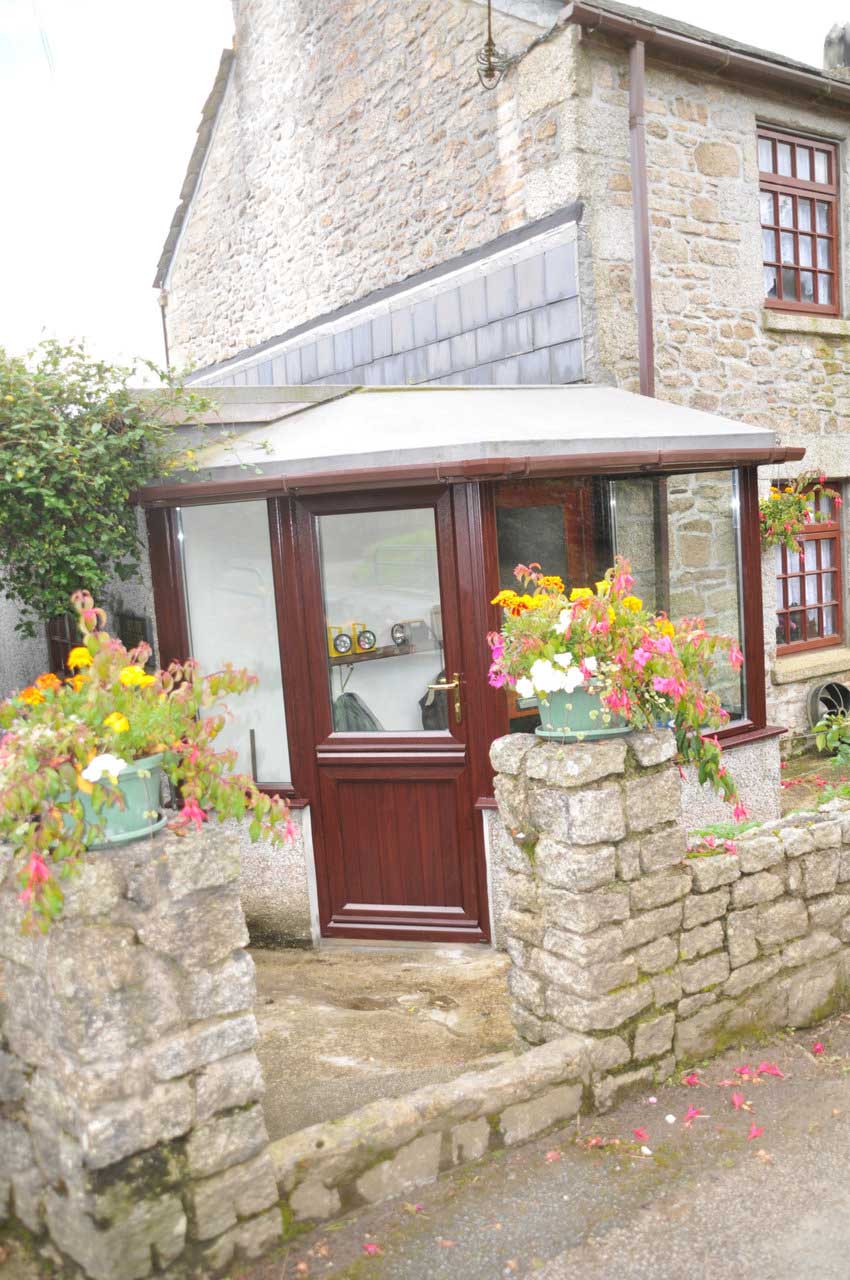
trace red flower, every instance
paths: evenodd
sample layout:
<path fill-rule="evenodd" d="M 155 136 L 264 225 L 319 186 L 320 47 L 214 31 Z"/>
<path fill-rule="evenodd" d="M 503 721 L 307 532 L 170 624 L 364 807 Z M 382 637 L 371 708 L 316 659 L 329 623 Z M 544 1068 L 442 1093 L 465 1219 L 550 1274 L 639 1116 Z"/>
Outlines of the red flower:
<path fill-rule="evenodd" d="M 647 1143 L 649 1140 L 649 1136 L 647 1130 L 641 1127 L 633 1128 L 632 1132 L 635 1138 L 642 1143 Z"/>
<path fill-rule="evenodd" d="M 751 1125 L 748 1135 L 748 1141 L 751 1141 L 762 1136 L 764 1132 L 764 1127 L 758 1127 L 754 1121 Z"/>

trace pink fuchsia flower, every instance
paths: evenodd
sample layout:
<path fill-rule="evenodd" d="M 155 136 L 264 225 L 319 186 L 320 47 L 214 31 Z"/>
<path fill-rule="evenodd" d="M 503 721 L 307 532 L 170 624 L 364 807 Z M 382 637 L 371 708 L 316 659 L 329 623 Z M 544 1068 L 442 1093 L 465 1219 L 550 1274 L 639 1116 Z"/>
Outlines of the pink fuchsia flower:
<path fill-rule="evenodd" d="M 670 695 L 677 703 L 686 694 L 687 690 L 686 683 L 673 677 L 669 677 L 653 676 L 653 688 L 658 692 Z"/>
<path fill-rule="evenodd" d="M 508 681 L 508 677 L 506 673 L 499 668 L 495 662 L 490 667 L 488 673 L 488 684 L 494 688 L 502 688 Z"/>
<path fill-rule="evenodd" d="M 701 1118 L 704 1114 L 701 1108 L 697 1108 L 689 1106 L 683 1120 L 683 1127 L 691 1128 L 693 1121 L 697 1118 Z"/>
<path fill-rule="evenodd" d="M 727 839 L 723 841 L 724 851 L 728 854 L 733 855 L 737 854 L 737 844 L 732 840 Z"/>
<path fill-rule="evenodd" d="M 730 650 L 730 662 L 734 669 L 738 670 L 743 666 L 744 660 L 744 655 L 739 646 L 734 642 Z"/>
<path fill-rule="evenodd" d="M 621 713 L 628 715 L 631 710 L 631 701 L 627 693 L 623 690 L 614 690 L 602 698 L 606 706 L 613 712 Z"/>
<path fill-rule="evenodd" d="M 645 649 L 641 646 L 634 651 L 633 656 L 634 662 L 642 671 L 648 661 L 652 660 L 653 655 L 650 651 Z"/>
<path fill-rule="evenodd" d="M 708 1087 L 699 1077 L 698 1072 L 692 1072 L 682 1077 L 681 1083 L 688 1087 L 698 1087 L 696 1086 Z"/>
<path fill-rule="evenodd" d="M 43 884 L 50 879 L 50 871 L 42 855 L 37 851 L 32 852 L 26 870 L 26 878 L 27 882 L 25 887 L 19 896 L 19 900 L 28 904 L 32 899 L 39 884 Z"/>
<path fill-rule="evenodd" d="M 195 797 L 189 797 L 185 802 L 181 811 L 181 815 L 184 825 L 194 824 L 196 830 L 200 830 L 203 824 L 207 819 L 207 814 L 199 805 Z"/>
<path fill-rule="evenodd" d="M 743 1094 L 734 1091 L 731 1096 L 731 1102 L 736 1112 L 746 1107 L 746 1100 Z"/>
<path fill-rule="evenodd" d="M 675 653 L 671 637 L 665 634 L 651 641 L 653 649 L 657 654 L 663 654 L 674 655 Z"/>
<path fill-rule="evenodd" d="M 748 811 L 742 802 L 738 800 L 735 805 L 733 811 L 733 817 L 735 821 L 745 821 L 748 817 Z"/>
<path fill-rule="evenodd" d="M 748 1135 L 748 1141 L 754 1140 L 762 1136 L 765 1128 L 756 1126 L 755 1122 L 752 1122 Z"/>
<path fill-rule="evenodd" d="M 500 632 L 490 632 L 487 636 L 487 640 L 494 661 L 500 661 L 504 654 L 504 639 Z"/>
<path fill-rule="evenodd" d="M 813 1045 L 811 1051 L 813 1055 L 817 1056 L 821 1055 L 825 1052 L 825 1048 L 822 1042 L 817 1041 Z"/>
<path fill-rule="evenodd" d="M 756 1071 L 757 1074 L 773 1076 L 779 1078 L 785 1078 L 784 1074 L 775 1064 L 764 1061 L 757 1066 Z"/>
<path fill-rule="evenodd" d="M 633 1136 L 640 1142 L 645 1143 L 649 1141 L 649 1136 L 647 1130 L 641 1127 L 632 1129 Z"/>
<path fill-rule="evenodd" d="M 626 569 L 619 569 L 613 578 L 612 589 L 615 594 L 624 594 L 630 591 L 635 582 L 634 578 Z"/>

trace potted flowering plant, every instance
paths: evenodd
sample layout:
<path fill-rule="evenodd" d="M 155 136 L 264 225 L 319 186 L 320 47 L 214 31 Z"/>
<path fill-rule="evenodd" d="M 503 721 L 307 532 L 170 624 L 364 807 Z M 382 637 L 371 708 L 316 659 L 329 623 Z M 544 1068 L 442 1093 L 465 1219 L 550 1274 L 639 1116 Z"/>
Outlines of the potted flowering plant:
<path fill-rule="evenodd" d="M 820 509 L 819 497 L 829 498 L 836 509 L 841 507 L 842 499 L 836 491 L 826 486 L 826 478 L 823 474 L 816 480 L 813 473 L 804 473 L 792 483 L 780 488 L 772 484 L 768 497 L 759 502 L 759 515 L 761 540 L 764 546 L 784 545 L 793 554 L 802 551 L 798 538 L 810 524 L 821 523 L 831 517 Z"/>
<path fill-rule="evenodd" d="M 152 834 L 168 821 L 160 811 L 160 778 L 163 771 L 175 787 L 183 805 L 168 824 L 175 829 L 200 828 L 212 809 L 220 820 L 251 815 L 250 836 L 282 841 L 293 834 L 286 802 L 260 792 L 251 779 L 234 773 L 235 751 L 216 751 L 212 744 L 226 721 L 221 695 L 244 692 L 257 678 L 231 666 L 202 677 L 194 660 L 171 664 L 167 670 L 150 673 L 145 669 L 152 652 L 145 642 L 130 650 L 105 630 L 106 618 L 87 592 L 73 595 L 83 642 L 69 653 L 70 679 L 47 673 L 0 705 L 0 841 L 9 844 L 20 864 L 21 896 L 29 908 L 27 920 L 44 928 L 61 909 L 63 897 L 59 881 L 74 872 L 86 850 L 107 847 Z"/>
<path fill-rule="evenodd" d="M 488 636 L 492 660 L 488 679 L 493 687 L 511 686 L 520 697 L 537 698 L 542 720 L 536 734 L 561 741 L 605 737 L 668 724 L 675 731 L 680 761 L 696 764 L 700 782 L 710 782 L 726 800 L 736 803 L 736 820 L 747 816 L 722 760 L 719 741 L 704 731 L 721 726 L 728 718 L 717 694 L 706 686 L 719 653 L 736 669 L 740 669 L 744 656 L 734 639 L 708 633 L 702 619 L 686 619 L 674 624 L 664 613 L 651 614 L 632 590 L 634 582 L 628 562 L 619 556 L 595 587 L 573 587 L 568 596 L 562 579 L 542 573 L 539 565 L 518 565 L 514 572 L 523 590 L 501 590 L 492 602 L 504 609 L 503 629 Z"/>

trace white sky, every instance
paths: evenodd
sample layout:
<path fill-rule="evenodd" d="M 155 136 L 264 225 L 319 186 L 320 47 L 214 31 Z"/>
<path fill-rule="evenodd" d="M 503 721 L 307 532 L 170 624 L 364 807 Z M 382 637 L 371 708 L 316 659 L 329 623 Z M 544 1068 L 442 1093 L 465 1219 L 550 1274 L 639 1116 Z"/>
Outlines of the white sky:
<path fill-rule="evenodd" d="M 0 0 L 0 344 L 19 353 L 48 333 L 63 339 L 85 336 L 95 354 L 111 359 L 141 354 L 162 361 L 160 318 L 151 279 L 175 205 L 205 99 L 211 87 L 221 50 L 232 42 L 231 0 Z M 644 0 L 644 6 L 814 65 L 821 64 L 823 37 L 835 21 L 850 21 L 850 0 L 809 0 L 804 6 L 755 0 Z"/>

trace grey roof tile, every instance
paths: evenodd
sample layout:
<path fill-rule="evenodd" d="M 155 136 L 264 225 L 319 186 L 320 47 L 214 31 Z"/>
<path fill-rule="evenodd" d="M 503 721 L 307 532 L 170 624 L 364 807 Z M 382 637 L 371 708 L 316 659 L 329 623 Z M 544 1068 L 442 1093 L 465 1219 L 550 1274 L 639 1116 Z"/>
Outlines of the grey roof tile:
<path fill-rule="evenodd" d="M 373 358 L 372 326 L 367 322 L 356 326 L 352 331 L 353 358 L 358 364 L 367 365 Z"/>
<path fill-rule="evenodd" d="M 435 300 L 436 312 L 437 334 L 438 339 L 449 338 L 461 332 L 462 328 L 460 293 L 456 287 L 439 294 Z"/>
<path fill-rule="evenodd" d="M 575 261 L 575 245 L 571 243 L 555 247 L 544 254 L 545 283 L 546 301 L 556 301 L 563 298 L 575 296 L 577 292 Z"/>
<path fill-rule="evenodd" d="M 305 344 L 301 349 L 301 356 L 302 378 L 305 384 L 312 382 L 319 377 L 317 358 L 317 344 L 315 341 Z"/>
<path fill-rule="evenodd" d="M 513 266 L 509 265 L 486 275 L 485 280 L 487 316 L 489 320 L 496 320 L 515 313 L 517 309 L 516 287 Z"/>
<path fill-rule="evenodd" d="M 549 384 L 551 380 L 550 361 L 550 354 L 548 348 L 545 348 L 521 355 L 517 358 L 518 362 L 518 383 L 524 385 L 532 385 Z"/>
<path fill-rule="evenodd" d="M 525 259 L 515 264 L 515 270 L 517 305 L 518 311 L 524 311 L 541 305 L 546 301 L 545 292 L 545 280 L 543 254 L 538 254 L 533 257 Z"/>
<path fill-rule="evenodd" d="M 537 348 L 571 340 L 580 336 L 580 319 L 578 298 L 569 298 L 540 308 L 531 313 L 533 319 L 534 347 Z"/>
<path fill-rule="evenodd" d="M 458 372 L 474 366 L 477 360 L 475 334 L 474 331 L 463 333 L 450 339 L 450 352 L 453 369 Z"/>
<path fill-rule="evenodd" d="M 285 353 L 285 384 L 296 385 L 300 384 L 302 380 L 302 354 L 303 348 L 297 347 Z"/>
<path fill-rule="evenodd" d="M 441 377 L 452 371 L 451 339 L 445 340 L 429 344 L 425 349 L 426 366 L 429 380 L 433 380 Z"/>
<path fill-rule="evenodd" d="M 414 339 L 412 313 L 412 309 L 407 305 L 391 312 L 392 342 L 392 353 L 396 354 L 409 350 L 414 346 Z"/>
<path fill-rule="evenodd" d="M 484 277 L 477 277 L 462 285 L 459 290 L 460 298 L 462 325 L 464 331 L 469 331 L 486 323 L 488 318 Z"/>
<path fill-rule="evenodd" d="M 583 356 L 581 338 L 554 346 L 550 349 L 551 365 L 551 383 L 556 384 L 565 384 L 581 380 L 583 376 Z"/>
<path fill-rule="evenodd" d="M 392 354 L 392 327 L 390 314 L 386 313 L 374 317 L 371 322 L 372 357 L 373 361 Z"/>
<path fill-rule="evenodd" d="M 334 366 L 336 371 L 350 370 L 355 363 L 353 349 L 353 337 L 351 329 L 347 329 L 333 335 L 334 359 Z"/>
<path fill-rule="evenodd" d="M 316 345 L 318 376 L 323 379 L 335 371 L 334 344 L 333 336 L 328 334 L 318 337 Z"/>
<path fill-rule="evenodd" d="M 417 347 L 422 347 L 436 340 L 437 336 L 436 309 L 434 300 L 426 299 L 414 305 L 412 318 L 413 322 L 414 342 Z"/>

